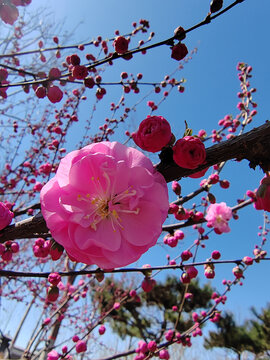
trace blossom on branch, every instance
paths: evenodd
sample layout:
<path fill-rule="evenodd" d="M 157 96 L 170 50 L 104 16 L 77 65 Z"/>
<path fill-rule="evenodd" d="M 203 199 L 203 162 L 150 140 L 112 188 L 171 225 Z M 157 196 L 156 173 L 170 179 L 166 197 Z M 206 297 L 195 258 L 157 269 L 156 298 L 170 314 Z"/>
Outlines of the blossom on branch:
<path fill-rule="evenodd" d="M 89 145 L 66 155 L 61 161 L 55 176 L 41 189 L 41 211 L 54 239 L 65 248 L 70 257 L 76 261 L 88 264 L 95 264 L 102 268 L 107 269 L 124 266 L 136 261 L 139 257 L 155 244 L 162 230 L 162 224 L 166 218 L 169 206 L 167 185 L 162 175 L 155 170 L 150 160 L 139 151 L 116 142 L 102 142 Z"/>
<path fill-rule="evenodd" d="M 161 116 L 152 116 L 148 117 L 141 122 L 139 128 L 136 132 L 131 135 L 135 143 L 142 149 L 151 152 L 158 152 L 169 143 L 172 137 L 171 129 L 170 125 L 166 119 Z"/>
<path fill-rule="evenodd" d="M 199 138 L 191 136 L 186 136 L 181 139 L 179 139 L 173 147 L 173 159 L 177 165 L 183 168 L 192 169 L 196 169 L 199 165 L 203 164 L 206 158 L 205 146 Z"/>
<path fill-rule="evenodd" d="M 207 210 L 207 216 L 206 214 L 205 218 L 207 221 L 207 226 L 209 227 L 213 227 L 216 233 L 220 234 L 224 232 L 230 232 L 230 229 L 228 225 L 228 221 L 232 218 L 232 212 L 231 208 L 227 206 L 225 202 L 220 202 L 222 203 L 218 203 L 212 204 L 210 205 Z"/>

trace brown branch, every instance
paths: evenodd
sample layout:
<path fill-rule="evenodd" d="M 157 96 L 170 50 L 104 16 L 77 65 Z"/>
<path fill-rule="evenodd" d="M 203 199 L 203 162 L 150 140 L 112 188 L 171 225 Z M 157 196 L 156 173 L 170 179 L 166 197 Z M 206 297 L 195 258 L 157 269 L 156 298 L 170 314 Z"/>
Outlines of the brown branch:
<path fill-rule="evenodd" d="M 189 219 L 186 221 L 185 221 L 178 223 L 167 225 L 163 225 L 162 228 L 163 231 L 171 232 L 177 229 L 178 229 L 191 226 L 195 224 L 201 224 L 207 221 L 203 217 L 202 219 L 195 221 L 193 219 Z M 249 198 L 249 199 L 246 200 L 238 204 L 233 207 L 231 207 L 232 212 L 236 212 L 236 211 L 249 205 L 253 203 L 253 200 Z"/>
<path fill-rule="evenodd" d="M 270 123 L 268 120 L 266 124 L 254 129 L 249 132 L 218 144 L 206 149 L 207 158 L 205 164 L 193 170 L 181 168 L 174 163 L 172 159 L 172 155 L 166 157 L 166 161 L 162 160 L 156 167 L 159 172 L 164 176 L 167 182 L 186 176 L 218 163 L 236 158 L 239 159 L 248 159 L 252 166 L 259 165 L 264 169 L 270 169 Z M 27 238 L 46 237 L 51 236 L 43 218 L 41 212 L 35 216 L 25 220 L 17 222 L 16 224 L 9 226 L 0 231 L 0 243 L 10 240 Z M 160 153 L 162 157 L 164 154 Z M 170 148 L 168 151 L 172 151 Z"/>
<path fill-rule="evenodd" d="M 9 226 L 4 229 L 0 231 L 0 244 L 8 240 L 20 239 L 27 238 L 46 237 L 50 236 L 49 231 L 47 227 L 44 219 L 41 213 L 39 213 L 32 217 L 18 222 L 13 225 Z"/>
<path fill-rule="evenodd" d="M 163 175 L 167 182 L 182 178 L 190 175 L 201 170 L 227 160 L 235 159 L 239 160 L 246 159 L 250 161 L 250 166 L 254 168 L 257 164 L 264 170 L 270 170 L 270 123 L 268 120 L 265 124 L 246 133 L 229 140 L 220 143 L 206 149 L 206 162 L 202 165 L 195 169 L 185 169 L 180 167 L 173 162 L 171 149 L 167 149 L 160 154 L 161 158 L 161 162 L 156 167 L 159 172 Z"/>
<path fill-rule="evenodd" d="M 58 271 L 58 273 L 61 277 L 72 276 L 95 274 L 104 274 L 127 273 L 140 273 L 144 275 L 148 271 L 152 271 L 173 270 L 180 269 L 182 272 L 185 267 L 192 266 L 203 266 L 209 264 L 217 265 L 220 264 L 239 264 L 243 263 L 242 259 L 218 260 L 206 259 L 208 260 L 198 262 L 184 263 L 177 265 L 169 265 L 155 266 L 148 268 L 141 267 L 127 268 L 122 268 L 111 270 L 101 270 L 98 268 L 91 270 L 65 271 Z M 8 270 L 0 270 L 0 277 L 7 277 L 14 278 L 19 277 L 32 278 L 48 278 L 51 272 L 24 272 Z M 270 257 L 264 258 L 256 258 L 252 259 L 256 262 L 265 261 L 270 261 Z"/>

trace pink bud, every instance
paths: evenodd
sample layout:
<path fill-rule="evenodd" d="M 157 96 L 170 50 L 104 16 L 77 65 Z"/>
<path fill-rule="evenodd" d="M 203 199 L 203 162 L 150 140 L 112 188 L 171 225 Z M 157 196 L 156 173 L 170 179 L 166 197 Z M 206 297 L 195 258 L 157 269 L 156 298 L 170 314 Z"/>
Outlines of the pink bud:
<path fill-rule="evenodd" d="M 85 341 L 81 340 L 79 340 L 76 344 L 76 352 L 79 353 L 85 352 L 87 349 L 87 345 Z"/>
<path fill-rule="evenodd" d="M 98 330 L 100 335 L 103 335 L 105 333 L 106 329 L 107 328 L 103 325 L 102 324 L 99 328 L 99 330 Z"/>
<path fill-rule="evenodd" d="M 214 260 L 218 260 L 221 256 L 220 252 L 216 250 L 212 252 L 211 256 Z"/>
<path fill-rule="evenodd" d="M 251 257 L 247 256 L 246 256 L 241 260 L 247 265 L 252 265 L 253 263 L 253 259 Z"/>

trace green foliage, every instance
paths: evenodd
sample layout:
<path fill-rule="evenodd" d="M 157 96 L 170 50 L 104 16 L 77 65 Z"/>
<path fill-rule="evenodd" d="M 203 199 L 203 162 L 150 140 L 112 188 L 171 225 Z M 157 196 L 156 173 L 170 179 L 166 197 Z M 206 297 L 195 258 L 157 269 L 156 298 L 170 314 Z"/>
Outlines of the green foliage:
<path fill-rule="evenodd" d="M 218 330 L 209 332 L 209 338 L 205 339 L 204 345 L 206 349 L 217 347 L 226 348 L 230 349 L 237 353 L 239 359 L 242 352 L 245 351 L 249 351 L 255 354 L 257 359 L 264 359 L 266 355 L 269 359 L 270 343 L 270 303 L 260 314 L 253 307 L 252 311 L 256 319 L 247 321 L 242 325 L 236 325 L 233 314 L 229 313 L 225 313 L 219 322 L 215 324 Z"/>
<path fill-rule="evenodd" d="M 127 336 L 136 337 L 148 341 L 153 340 L 160 342 L 166 330 L 173 328 L 179 313 L 172 310 L 173 305 L 179 306 L 184 295 L 186 285 L 183 285 L 179 279 L 175 277 L 168 277 L 164 283 L 158 281 L 154 288 L 149 293 L 143 292 L 140 294 L 140 298 L 129 298 L 127 302 L 123 303 L 120 309 L 112 312 L 110 316 L 112 329 L 123 339 Z M 177 329 L 180 333 L 184 331 L 194 324 L 192 319 L 191 312 L 201 308 L 208 309 L 211 305 L 211 296 L 213 289 L 208 285 L 200 287 L 198 281 L 192 281 L 187 290 L 193 294 L 193 298 L 185 301 L 181 318 L 177 325 Z M 101 314 L 105 312 L 111 308 L 115 302 L 125 295 L 130 291 L 122 288 L 123 283 L 112 278 L 107 278 L 104 285 L 93 294 L 93 300 L 98 303 L 98 308 Z"/>

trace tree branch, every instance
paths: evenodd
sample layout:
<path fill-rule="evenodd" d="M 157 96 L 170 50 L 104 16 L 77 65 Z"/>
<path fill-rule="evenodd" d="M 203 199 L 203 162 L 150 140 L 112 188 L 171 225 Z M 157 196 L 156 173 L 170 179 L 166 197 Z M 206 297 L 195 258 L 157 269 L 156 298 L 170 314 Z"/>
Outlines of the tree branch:
<path fill-rule="evenodd" d="M 175 164 L 172 158 L 172 152 L 171 148 L 166 149 L 160 154 L 161 162 L 156 165 L 157 170 L 162 174 L 167 182 L 169 182 L 189 175 L 224 161 L 235 159 L 239 160 L 246 159 L 250 161 L 250 167 L 254 168 L 258 165 L 264 170 L 270 170 L 270 149 L 269 145 L 270 141 L 270 123 L 268 120 L 265 124 L 246 133 L 229 140 L 220 143 L 206 149 L 206 160 L 204 164 L 195 169 L 184 169 Z"/>
<path fill-rule="evenodd" d="M 222 142 L 206 149 L 206 163 L 197 168 L 192 170 L 179 167 L 173 162 L 172 155 L 172 149 L 168 148 L 160 154 L 162 160 L 156 167 L 159 172 L 164 176 L 167 182 L 178 179 L 182 177 L 190 175 L 205 168 L 221 162 L 236 158 L 237 160 L 248 159 L 251 167 L 260 166 L 265 170 L 270 170 L 270 123 L 268 120 L 265 124 L 233 139 Z M 41 213 L 38 213 L 37 215 L 28 219 L 20 221 L 13 225 L 7 227 L 0 231 L 0 243 L 10 240 L 27 238 L 46 237 L 51 236 Z"/>

